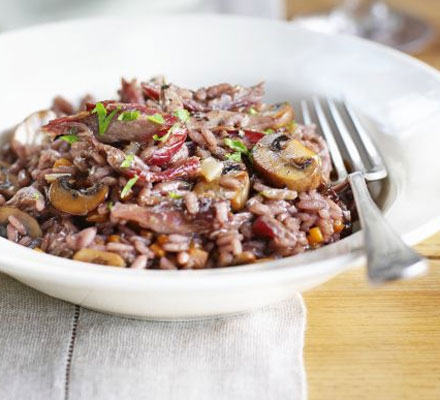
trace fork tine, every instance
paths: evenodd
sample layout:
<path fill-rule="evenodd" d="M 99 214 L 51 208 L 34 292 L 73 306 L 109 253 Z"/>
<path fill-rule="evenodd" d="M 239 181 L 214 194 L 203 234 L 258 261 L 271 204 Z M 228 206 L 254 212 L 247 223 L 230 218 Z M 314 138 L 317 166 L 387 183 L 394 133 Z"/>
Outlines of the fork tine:
<path fill-rule="evenodd" d="M 338 177 L 338 181 L 344 181 L 347 177 L 347 171 L 344 163 L 342 157 L 341 153 L 338 146 L 333 132 L 329 124 L 319 99 L 316 96 L 312 99 L 316 114 L 324 136 L 327 143 L 330 154 L 333 162 L 334 168 L 336 170 Z"/>
<path fill-rule="evenodd" d="M 372 180 L 385 178 L 387 174 L 386 168 L 382 159 L 366 130 L 363 127 L 356 114 L 350 105 L 345 101 L 343 101 L 343 105 L 355 128 L 359 136 L 366 151 L 368 157 L 371 163 L 372 169 L 367 172 L 366 177 L 367 179 Z"/>
<path fill-rule="evenodd" d="M 301 100 L 300 104 L 301 108 L 303 121 L 304 125 L 310 125 L 313 123 L 311 117 L 308 105 L 306 100 Z"/>
<path fill-rule="evenodd" d="M 339 132 L 339 134 L 343 142 L 346 147 L 352 165 L 354 170 L 358 170 L 365 173 L 366 169 L 356 145 L 333 99 L 327 97 L 327 102 L 330 113 L 334 121 Z"/>

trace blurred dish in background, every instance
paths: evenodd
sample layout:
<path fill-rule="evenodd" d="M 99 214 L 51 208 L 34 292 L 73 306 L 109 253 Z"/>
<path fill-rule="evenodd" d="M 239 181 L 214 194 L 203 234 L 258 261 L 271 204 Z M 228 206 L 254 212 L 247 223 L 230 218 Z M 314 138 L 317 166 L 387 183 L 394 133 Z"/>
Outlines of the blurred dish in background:
<path fill-rule="evenodd" d="M 156 13 L 160 14 L 180 12 L 191 12 L 202 10 L 207 2 L 204 0 L 127 0 L 123 1 L 113 0 L 77 0 L 73 1 L 67 0 L 0 0 L 1 11 L 0 16 L 0 30 L 5 30 L 42 23 L 83 17 L 106 16 L 138 16 Z"/>
<path fill-rule="evenodd" d="M 123 1 L 113 0 L 78 0 L 74 1 L 66 0 L 0 0 L 1 11 L 0 18 L 0 30 L 7 30 L 47 22 L 88 17 L 103 16 L 121 16 L 125 17 L 155 14 L 184 13 L 201 13 L 205 12 L 227 14 L 234 14 L 281 19 L 285 19 L 285 0 L 127 0 Z"/>
<path fill-rule="evenodd" d="M 104 16 L 138 16 L 154 14 L 185 13 L 204 13 L 202 12 L 255 16 L 276 19 L 284 19 L 287 0 L 127 0 L 123 2 L 116 0 L 78 0 L 74 1 L 64 0 L 0 0 L 0 4 L 2 11 L 0 15 L 0 30 L 6 30 L 46 22 L 85 17 Z M 414 16 L 391 8 L 383 0 L 341 0 L 341 5 L 328 12 L 299 16 L 294 19 L 293 23 L 312 30 L 327 33 L 338 33 L 351 34 L 372 40 L 398 49 L 410 53 L 420 52 L 434 38 L 434 30 L 428 23 Z"/>
<path fill-rule="evenodd" d="M 327 33 L 342 33 L 355 35 L 387 45 L 409 53 L 417 53 L 427 46 L 434 37 L 434 30 L 427 22 L 398 10 L 391 9 L 384 1 L 372 0 L 343 0 L 341 5 L 326 13 L 306 15 L 298 17 L 293 20 L 294 24 L 316 31 Z"/>
<path fill-rule="evenodd" d="M 220 13 L 241 15 L 262 17 L 276 19 L 285 19 L 285 12 L 286 0 L 211 0 L 212 5 L 214 6 L 214 10 Z"/>

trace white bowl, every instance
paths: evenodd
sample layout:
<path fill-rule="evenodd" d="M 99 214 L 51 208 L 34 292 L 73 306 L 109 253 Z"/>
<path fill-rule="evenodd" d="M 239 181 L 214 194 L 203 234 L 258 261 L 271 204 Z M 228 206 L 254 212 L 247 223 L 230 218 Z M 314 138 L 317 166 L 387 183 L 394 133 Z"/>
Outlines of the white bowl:
<path fill-rule="evenodd" d="M 440 116 L 440 73 L 414 59 L 378 45 L 350 37 L 319 34 L 291 27 L 287 24 L 253 19 L 209 16 L 172 16 L 125 20 L 121 19 L 87 20 L 48 25 L 0 35 L 1 130 L 11 127 L 33 111 L 47 107 L 55 95 L 62 94 L 69 98 L 77 98 L 87 92 L 105 98 L 114 96 L 121 76 L 145 78 L 164 73 L 173 82 L 192 88 L 224 81 L 248 85 L 265 79 L 268 101 L 294 100 L 304 93 L 343 95 L 355 106 L 386 159 L 390 177 L 385 206 L 387 218 L 408 243 L 414 243 L 433 233 L 440 224 L 439 136 Z M 337 243 L 291 258 L 248 266 L 196 271 L 161 271 L 120 269 L 77 262 L 39 253 L 0 238 L 0 270 L 49 295 L 96 310 L 142 318 L 189 318 L 240 312 L 284 299 L 296 291 L 303 291 L 319 284 L 345 269 L 363 264 L 361 235 L 357 233 Z"/>

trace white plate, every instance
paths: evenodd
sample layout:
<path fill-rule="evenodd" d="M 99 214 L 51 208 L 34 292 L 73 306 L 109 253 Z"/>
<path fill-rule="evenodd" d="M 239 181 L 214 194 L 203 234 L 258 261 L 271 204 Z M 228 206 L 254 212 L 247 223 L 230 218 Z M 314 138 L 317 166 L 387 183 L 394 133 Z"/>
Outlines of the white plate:
<path fill-rule="evenodd" d="M 370 128 L 386 160 L 391 175 L 386 205 L 388 219 L 407 242 L 414 243 L 433 233 L 440 224 L 439 134 L 440 118 L 440 74 L 414 59 L 378 45 L 349 37 L 318 34 L 290 27 L 286 24 L 252 19 L 208 16 L 172 16 L 124 20 L 119 19 L 89 20 L 41 26 L 0 36 L 0 86 L 2 93 L 0 100 L 0 130 L 10 127 L 35 110 L 47 107 L 54 96 L 61 93 L 69 98 L 76 98 L 87 92 L 106 98 L 114 96 L 121 76 L 146 78 L 163 73 L 172 81 L 184 86 L 195 87 L 225 81 L 250 85 L 264 79 L 267 83 L 267 99 L 271 101 L 292 100 L 306 92 L 346 96 L 354 105 Z M 76 262 L 36 252 L 0 239 L 0 270 L 45 293 L 92 309 L 144 318 L 188 318 L 238 312 L 266 305 L 317 285 L 347 268 L 362 264 L 361 235 L 357 233 L 333 245 L 295 257 L 251 266 L 198 271 L 143 271 L 106 267 Z"/>

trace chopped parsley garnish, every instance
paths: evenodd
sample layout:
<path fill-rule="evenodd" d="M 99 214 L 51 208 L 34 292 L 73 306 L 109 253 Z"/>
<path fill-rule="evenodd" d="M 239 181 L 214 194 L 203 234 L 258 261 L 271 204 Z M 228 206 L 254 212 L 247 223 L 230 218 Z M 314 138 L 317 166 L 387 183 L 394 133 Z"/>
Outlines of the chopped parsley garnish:
<path fill-rule="evenodd" d="M 257 109 L 256 111 L 255 108 L 252 107 L 248 110 L 249 114 L 253 115 L 257 115 L 258 113 Z"/>
<path fill-rule="evenodd" d="M 110 124 L 115 115 L 120 109 L 120 107 L 118 107 L 114 110 L 108 115 L 107 114 L 107 110 L 104 105 L 100 102 L 99 102 L 95 104 L 95 108 L 92 110 L 92 114 L 97 114 L 98 118 L 98 130 L 100 135 L 104 135 L 108 128 Z"/>
<path fill-rule="evenodd" d="M 121 164 L 120 167 L 123 168 L 130 168 L 134 160 L 134 156 L 133 154 L 130 154 L 126 155 L 124 160 Z"/>
<path fill-rule="evenodd" d="M 121 199 L 125 198 L 129 193 L 132 188 L 135 184 L 139 178 L 140 177 L 136 175 L 128 181 L 124 187 L 121 192 Z"/>
<path fill-rule="evenodd" d="M 170 133 L 171 130 L 169 130 L 165 135 L 161 136 L 161 137 L 157 135 L 158 134 L 153 135 L 153 139 L 156 141 L 158 141 L 162 142 L 167 140 L 170 135 L 171 131 Z"/>
<path fill-rule="evenodd" d="M 79 140 L 77 136 L 72 134 L 70 135 L 65 135 L 60 137 L 60 139 L 65 141 L 70 144 L 72 144 L 78 141 Z"/>
<path fill-rule="evenodd" d="M 113 207 L 113 202 L 111 201 L 110 200 L 107 204 L 108 210 L 111 211 Z"/>
<path fill-rule="evenodd" d="M 158 113 L 156 113 L 156 114 L 148 116 L 147 119 L 157 124 L 164 124 L 165 122 L 165 121 L 162 115 Z"/>
<path fill-rule="evenodd" d="M 266 134 L 272 134 L 276 132 L 272 129 L 267 129 L 263 132 Z"/>
<path fill-rule="evenodd" d="M 120 121 L 128 122 L 133 121 L 138 119 L 140 115 L 140 111 L 136 110 L 131 110 L 133 111 L 125 111 L 120 114 L 117 119 Z"/>
<path fill-rule="evenodd" d="M 178 124 L 174 124 L 167 132 L 165 135 L 161 136 L 157 135 L 158 134 L 153 135 L 153 139 L 156 141 L 165 142 L 169 137 L 174 130 L 178 128 L 179 125 Z"/>
<path fill-rule="evenodd" d="M 229 138 L 225 138 L 224 141 L 225 145 L 229 147 L 230 149 L 234 150 L 234 153 L 227 155 L 226 158 L 237 162 L 241 162 L 242 160 L 242 154 L 245 154 L 251 161 L 251 154 L 243 142 L 239 140 L 234 140 Z"/>
<path fill-rule="evenodd" d="M 39 194 L 38 193 L 34 193 L 33 196 L 34 199 L 37 200 L 40 198 Z"/>
<path fill-rule="evenodd" d="M 177 193 L 173 192 L 169 192 L 169 194 L 168 194 L 171 199 L 179 199 L 183 198 L 183 195 L 181 195 Z"/>
<path fill-rule="evenodd" d="M 190 113 L 185 109 L 180 109 L 176 111 L 174 115 L 183 123 L 187 122 L 190 117 Z"/>
<path fill-rule="evenodd" d="M 249 152 L 247 148 L 243 142 L 239 140 L 234 140 L 229 138 L 225 138 L 224 141 L 225 145 L 229 147 L 231 149 L 237 152 L 241 153 L 248 154 Z"/>
<path fill-rule="evenodd" d="M 226 157 L 227 159 L 238 162 L 242 162 L 241 153 L 242 152 L 234 152 L 236 153 L 227 154 Z"/>

